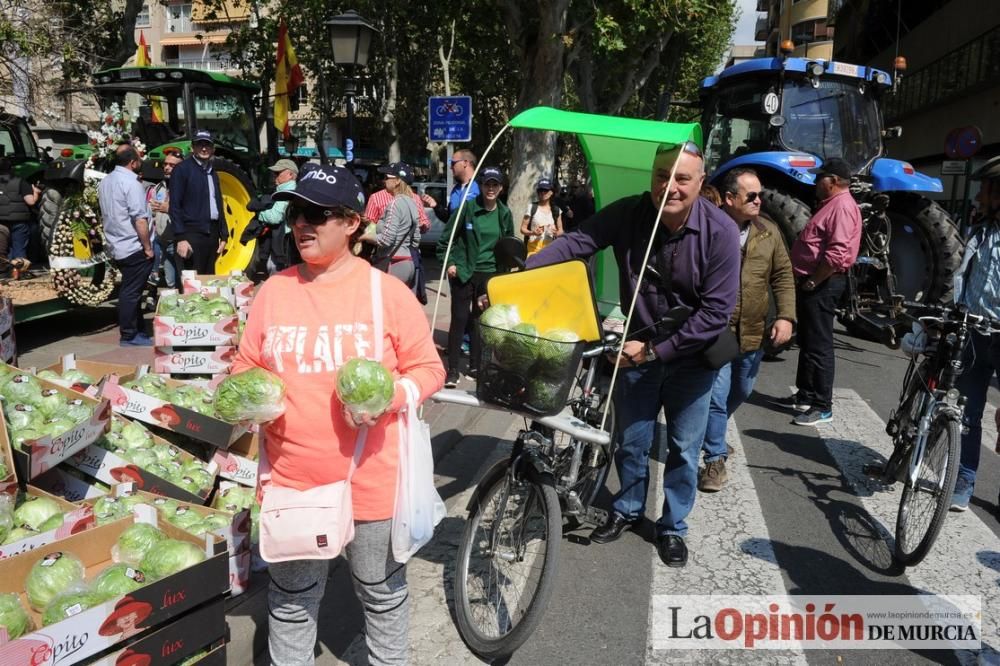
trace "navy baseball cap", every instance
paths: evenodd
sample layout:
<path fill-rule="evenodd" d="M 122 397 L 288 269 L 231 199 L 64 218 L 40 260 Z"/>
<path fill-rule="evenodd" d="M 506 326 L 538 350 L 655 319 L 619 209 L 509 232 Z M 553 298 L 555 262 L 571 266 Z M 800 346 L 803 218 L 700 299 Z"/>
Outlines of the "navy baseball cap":
<path fill-rule="evenodd" d="M 552 191 L 553 189 L 552 181 L 547 178 L 543 178 L 538 181 L 536 186 L 536 190 Z"/>
<path fill-rule="evenodd" d="M 503 173 L 496 167 L 484 167 L 479 174 L 479 180 L 483 183 L 491 181 L 495 181 L 502 184 L 503 182 Z"/>
<path fill-rule="evenodd" d="M 295 189 L 275 192 L 271 198 L 275 201 L 285 201 L 300 200 L 324 208 L 343 206 L 360 213 L 364 210 L 365 199 L 363 189 L 355 175 L 345 168 L 332 165 L 308 165 L 301 170 L 297 179 Z"/>
<path fill-rule="evenodd" d="M 404 181 L 407 185 L 411 185 L 414 181 L 414 174 L 413 170 L 408 164 L 401 162 L 394 162 L 382 166 L 377 169 L 378 172 L 387 175 L 396 177 Z"/>
<path fill-rule="evenodd" d="M 211 132 L 207 130 L 197 130 L 192 140 L 192 143 L 205 142 L 210 143 L 214 145 L 214 139 Z"/>
<path fill-rule="evenodd" d="M 851 176 L 851 166 L 843 159 L 834 157 L 827 160 L 820 166 L 807 170 L 811 173 L 818 175 L 833 175 L 846 180 L 850 180 Z"/>

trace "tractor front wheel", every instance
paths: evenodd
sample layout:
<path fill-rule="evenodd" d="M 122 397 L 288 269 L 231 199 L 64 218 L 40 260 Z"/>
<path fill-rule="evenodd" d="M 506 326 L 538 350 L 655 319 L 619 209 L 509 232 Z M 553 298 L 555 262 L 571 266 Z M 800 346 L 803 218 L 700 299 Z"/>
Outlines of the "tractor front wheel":
<path fill-rule="evenodd" d="M 257 240 L 251 240 L 246 245 L 240 244 L 240 237 L 255 215 L 247 210 L 247 205 L 251 200 L 254 188 L 250 179 L 240 166 L 228 159 L 217 157 L 213 159 L 213 167 L 218 173 L 227 229 L 226 247 L 216 260 L 216 273 L 222 275 L 236 271 L 245 272 L 253 263 Z"/>
<path fill-rule="evenodd" d="M 60 214 L 63 206 L 64 198 L 70 194 L 70 190 L 60 191 L 55 184 L 48 184 L 42 193 L 39 204 L 38 221 L 42 248 L 45 255 L 51 254 L 51 248 L 55 231 L 59 223 Z"/>
<path fill-rule="evenodd" d="M 960 265 L 964 246 L 959 232 L 944 210 L 931 200 L 914 193 L 892 193 L 888 213 L 891 222 L 890 263 L 895 279 L 896 292 L 904 296 L 907 300 L 934 303 L 950 301 L 953 293 L 953 275 Z"/>

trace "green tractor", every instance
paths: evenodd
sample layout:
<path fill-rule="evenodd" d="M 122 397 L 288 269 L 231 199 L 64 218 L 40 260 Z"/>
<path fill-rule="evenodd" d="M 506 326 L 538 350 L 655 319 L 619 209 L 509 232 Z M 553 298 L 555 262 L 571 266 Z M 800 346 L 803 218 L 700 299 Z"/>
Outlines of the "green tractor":
<path fill-rule="evenodd" d="M 10 158 L 13 162 L 15 175 L 31 182 L 36 183 L 41 179 L 44 171 L 44 163 L 48 158 L 39 148 L 25 118 L 0 111 L 0 157 Z"/>
<path fill-rule="evenodd" d="M 191 153 L 191 138 L 197 130 L 208 129 L 214 134 L 216 146 L 214 166 L 219 176 L 229 240 L 216 263 L 216 272 L 221 274 L 245 270 L 253 262 L 256 243 L 252 241 L 243 246 L 238 240 L 254 216 L 246 207 L 259 187 L 266 185 L 266 163 L 261 152 L 253 99 L 261 91 L 257 85 L 215 72 L 169 67 L 131 67 L 101 71 L 94 74 L 93 85 L 104 110 L 114 102 L 134 116 L 131 131 L 147 148 L 142 178 L 153 180 L 161 179 L 164 149 L 176 148 L 186 156 Z M 58 221 L 63 198 L 81 189 L 88 161 L 95 152 L 95 145 L 91 143 L 64 149 L 44 171 L 46 186 L 40 206 L 39 221 L 43 245 L 48 250 Z M 94 164 L 89 168 L 110 171 L 110 164 Z"/>

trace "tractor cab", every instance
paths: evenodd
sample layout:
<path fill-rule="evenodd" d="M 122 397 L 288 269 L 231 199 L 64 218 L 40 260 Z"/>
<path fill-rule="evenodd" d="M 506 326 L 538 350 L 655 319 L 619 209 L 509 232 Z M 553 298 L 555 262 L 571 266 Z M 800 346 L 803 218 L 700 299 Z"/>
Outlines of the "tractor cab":
<path fill-rule="evenodd" d="M 884 152 L 881 130 L 880 96 L 891 86 L 890 75 L 880 70 L 842 63 L 798 58 L 769 58 L 740 63 L 702 82 L 703 126 L 706 137 L 706 166 L 710 171 L 744 155 L 775 151 L 808 155 L 825 160 L 835 156 L 845 159 L 856 173 L 865 173 Z"/>
<path fill-rule="evenodd" d="M 41 171 L 41 163 L 45 158 L 40 150 L 30 129 L 24 118 L 0 111 L 0 158 L 6 157 L 14 164 L 14 171 L 17 176 L 34 181 Z"/>

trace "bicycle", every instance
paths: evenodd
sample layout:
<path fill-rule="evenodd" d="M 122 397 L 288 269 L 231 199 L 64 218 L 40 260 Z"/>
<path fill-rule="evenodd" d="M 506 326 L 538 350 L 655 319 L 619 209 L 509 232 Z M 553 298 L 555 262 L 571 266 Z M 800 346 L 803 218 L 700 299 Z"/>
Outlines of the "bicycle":
<path fill-rule="evenodd" d="M 562 413 L 544 417 L 513 411 L 526 419 L 526 426 L 515 438 L 511 454 L 488 469 L 476 486 L 468 506 L 469 514 L 456 557 L 454 597 L 458 630 L 471 650 L 485 659 L 508 657 L 528 639 L 540 622 L 556 576 L 563 516 L 581 524 L 601 525 L 607 520 L 607 512 L 592 506 L 606 480 L 613 456 L 614 440 L 600 425 L 608 395 L 600 384 L 606 355 L 616 353 L 620 336 L 611 333 L 602 341 L 584 349 L 582 369 L 577 373 L 576 386 Z M 507 411 L 511 409 L 481 402 L 473 393 L 452 389 L 437 392 L 434 401 Z M 613 432 L 613 410 L 609 411 L 608 430 Z"/>
<path fill-rule="evenodd" d="M 964 308 L 905 302 L 901 307 L 922 312 L 918 316 L 907 315 L 920 325 L 921 334 L 915 337 L 909 334 L 903 340 L 904 350 L 911 354 L 899 401 L 889 418 L 885 431 L 893 440 L 893 451 L 885 465 L 868 465 L 863 469 L 867 475 L 887 485 L 901 482 L 903 486 L 896 522 L 894 558 L 903 566 L 914 566 L 925 558 L 942 528 L 953 494 L 957 478 L 965 397 L 957 390 L 956 384 L 963 370 L 962 356 L 972 330 L 987 334 L 998 331 L 997 324 L 986 318 L 968 313 Z"/>

